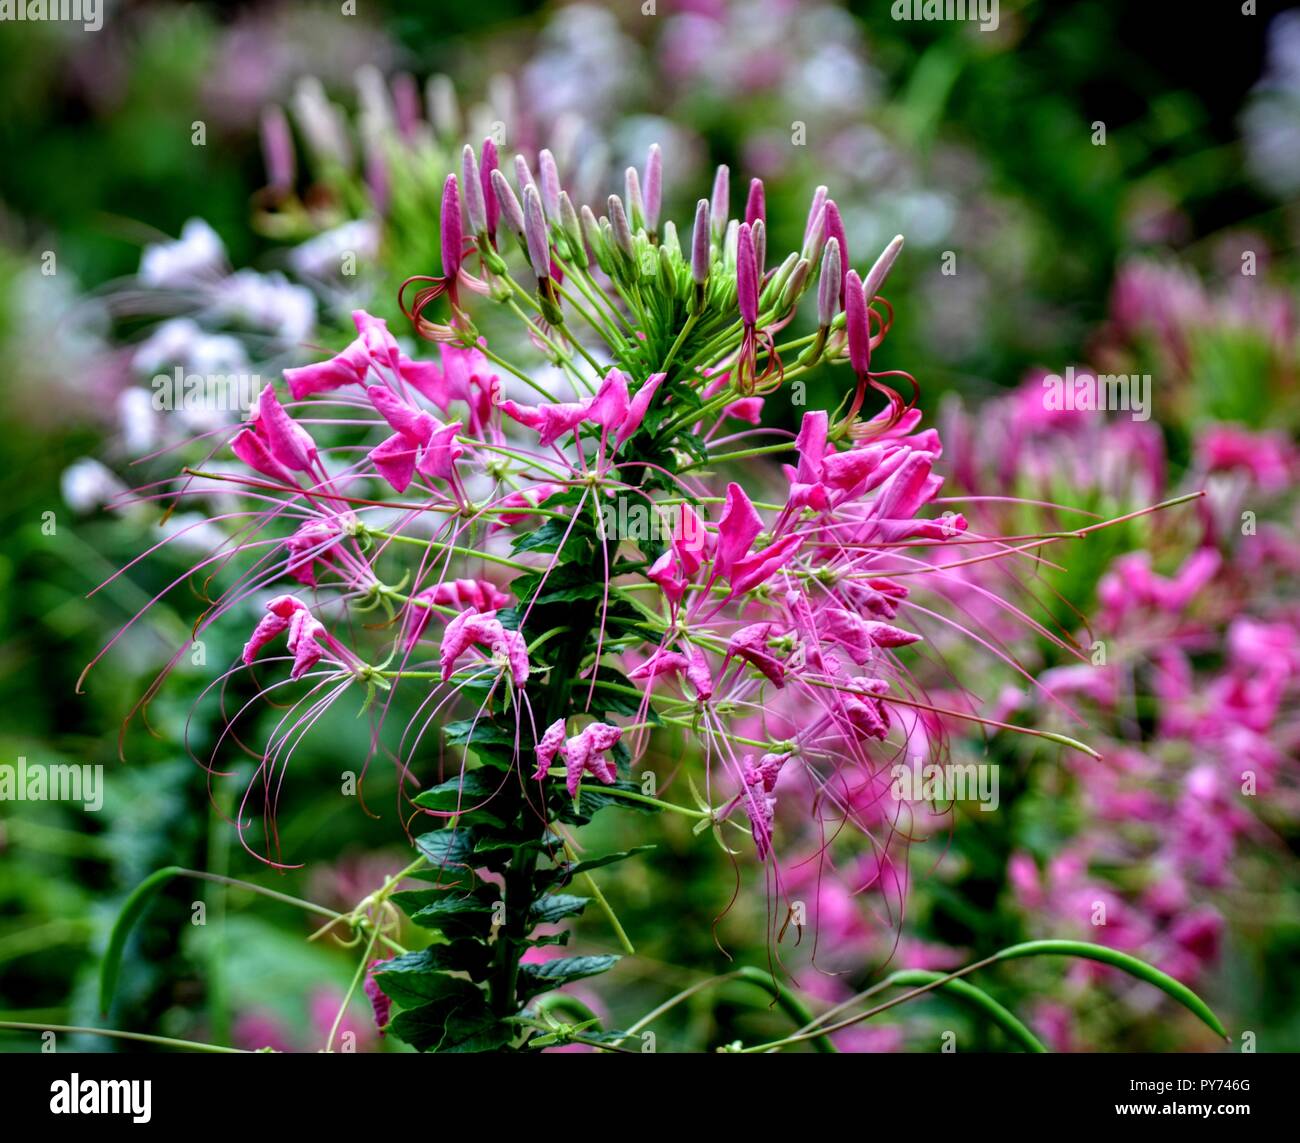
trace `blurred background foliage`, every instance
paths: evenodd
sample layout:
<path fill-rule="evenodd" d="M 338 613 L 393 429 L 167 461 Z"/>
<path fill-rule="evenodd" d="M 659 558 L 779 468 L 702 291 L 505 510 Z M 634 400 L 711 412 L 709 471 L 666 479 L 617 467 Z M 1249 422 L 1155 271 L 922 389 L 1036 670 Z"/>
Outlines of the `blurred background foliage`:
<path fill-rule="evenodd" d="M 916 374 L 929 413 L 953 394 L 974 408 L 1019 384 L 1030 371 L 1089 359 L 1101 341 L 1188 394 L 1162 427 L 1173 464 L 1186 464 L 1196 424 L 1210 417 L 1294 431 L 1298 411 L 1293 361 L 1248 325 L 1206 331 L 1179 372 L 1150 344 L 1107 337 L 1116 272 L 1135 257 L 1176 258 L 1212 288 L 1231 280 L 1241 249 L 1259 250 L 1263 277 L 1284 297 L 1295 297 L 1299 128 L 1296 37 L 1269 63 L 1270 4 L 1254 18 L 1100 0 L 1002 0 L 998 31 L 892 20 L 887 2 L 661 0 L 653 17 L 637 3 L 364 3 L 349 17 L 336 5 L 106 2 L 104 30 L 0 24 L 0 393 L 6 430 L 0 438 L 0 761 L 104 763 L 108 798 L 99 814 L 57 804 L 0 805 L 0 1019 L 94 1024 L 96 960 L 125 893 L 166 863 L 227 873 L 346 910 L 408 859 L 394 771 L 381 757 L 366 774 L 364 805 L 340 794 L 340 771 L 359 768 L 369 745 L 365 721 L 338 707 L 296 753 L 278 828 L 289 870 L 277 874 L 240 849 L 226 820 L 251 773 L 247 759 L 211 780 L 192 760 L 220 731 L 210 698 L 194 709 L 210 668 L 185 661 L 143 719 L 123 722 L 202 609 L 202 577 L 190 577 L 128 632 L 78 692 L 78 677 L 109 636 L 201 556 L 201 534 L 90 595 L 90 590 L 158 541 L 160 518 L 147 510 L 105 516 L 69 472 L 81 456 L 110 456 L 131 479 L 117 396 L 130 381 L 130 352 L 169 311 L 136 303 L 141 251 L 199 216 L 219 234 L 231 266 L 294 274 L 295 244 L 347 219 L 379 220 L 378 252 L 357 283 L 315 282 L 319 321 L 298 354 L 338 344 L 357 293 L 390 315 L 402 277 L 435 270 L 437 200 L 448 138 L 390 159 L 381 191 L 362 163 L 313 170 L 315 200 L 269 203 L 257 127 L 265 108 L 290 104 L 308 75 L 359 121 L 356 71 L 453 79 L 468 126 L 508 109 L 509 147 L 546 145 L 558 132 L 605 165 L 583 175 L 606 194 L 652 139 L 665 140 L 668 210 L 683 219 L 719 161 L 732 165 L 734 201 L 752 173 L 765 177 L 774 246 L 797 246 L 814 186 L 826 182 L 844 210 L 853 259 L 861 268 L 896 231 L 909 239 L 889 287 L 897 323 L 881 359 Z M 355 966 L 298 911 L 194 882 L 173 883 L 137 933 L 109 1026 L 255 1046 L 318 1048 Z M 640 947 L 590 999 L 624 1025 L 675 989 L 739 963 L 807 965 L 816 930 L 774 946 L 760 875 L 668 821 L 615 818 L 590 827 L 593 848 L 654 842 L 653 854 L 610 870 L 605 891 Z M 1074 811 L 1029 776 L 1058 757 L 1038 750 L 1006 762 L 1005 815 L 964 814 L 914 850 L 906 936 L 964 960 L 1026 935 L 1021 917 L 1006 905 L 1006 867 L 1013 849 L 1049 852 Z M 1263 904 L 1274 922 L 1233 937 L 1207 990 L 1226 1019 L 1279 1047 L 1300 1048 L 1300 1001 L 1287 969 L 1300 951 L 1291 833 Z M 783 1029 L 759 992 L 740 982 L 698 997 L 662 1025 L 662 1048 L 715 1044 Z M 1151 1049 L 1202 1045 L 1182 1021 L 1119 1002 L 1104 986 L 1087 995 L 1086 1042 Z M 857 1046 L 929 1049 L 959 1015 L 933 1000 L 860 1039 Z M 825 936 L 821 955 L 849 986 L 870 983 L 892 956 L 897 918 L 864 914 L 859 960 L 842 966 Z M 1061 594 L 1085 604 L 1109 561 L 1143 537 L 1139 529 L 1080 552 Z M 1006 998 L 1024 1003 L 1059 990 L 1050 967 L 1003 978 Z M 242 632 L 209 634 L 206 664 L 233 662 Z M 360 1002 L 349 1017 L 360 1047 L 379 1045 Z M 610 948 L 612 935 L 593 917 L 583 931 L 593 951 Z M 972 1025 L 972 1043 L 999 1047 L 996 1036 Z M 207 902 L 208 925 L 190 924 L 194 901 Z M 31 1048 L 31 1038 L 0 1033 L 4 1048 Z M 253 688 L 236 680 L 227 701 L 245 702 Z M 798 411 L 770 400 L 777 421 Z"/>

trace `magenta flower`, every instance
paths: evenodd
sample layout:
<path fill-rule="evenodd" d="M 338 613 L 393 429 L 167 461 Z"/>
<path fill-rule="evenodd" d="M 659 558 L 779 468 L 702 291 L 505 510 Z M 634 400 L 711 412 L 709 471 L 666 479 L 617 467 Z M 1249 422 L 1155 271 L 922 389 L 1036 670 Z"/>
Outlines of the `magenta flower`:
<path fill-rule="evenodd" d="M 441 255 L 444 278 L 449 283 L 455 282 L 462 264 L 463 252 L 462 207 L 456 174 L 449 174 L 445 180 L 441 205 Z"/>
<path fill-rule="evenodd" d="M 440 653 L 441 678 L 443 682 L 449 681 L 460 658 L 473 646 L 488 648 L 502 669 L 507 669 L 516 686 L 527 684 L 530 668 L 526 646 L 521 635 L 516 631 L 505 629 L 497 618 L 495 611 L 480 612 L 471 607 L 462 612 L 450 621 L 444 630 Z"/>
<path fill-rule="evenodd" d="M 577 735 L 565 740 L 565 722 L 561 719 L 552 724 L 538 741 L 535 752 L 537 763 L 534 779 L 544 780 L 557 754 L 563 759 L 567 775 L 566 787 L 571 797 L 576 797 L 581 780 L 585 774 L 590 774 L 604 784 L 611 785 L 617 781 L 617 772 L 614 760 L 603 756 L 618 743 L 622 736 L 621 728 L 601 722 L 593 722 Z"/>

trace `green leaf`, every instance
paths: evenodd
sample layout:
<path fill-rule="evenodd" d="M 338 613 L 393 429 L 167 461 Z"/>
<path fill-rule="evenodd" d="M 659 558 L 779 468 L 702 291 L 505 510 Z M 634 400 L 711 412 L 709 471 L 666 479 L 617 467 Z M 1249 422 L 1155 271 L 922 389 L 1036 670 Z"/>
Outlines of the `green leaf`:
<path fill-rule="evenodd" d="M 513 1029 L 496 1018 L 489 1008 L 483 991 L 471 982 L 452 977 L 442 977 L 426 985 L 432 994 L 430 1000 L 418 1007 L 403 1010 L 390 1023 L 389 1032 L 418 1050 L 454 1053 L 492 1051 L 508 1043 L 514 1034 Z"/>
<path fill-rule="evenodd" d="M 458 813 L 468 812 L 498 793 L 501 782 L 489 780 L 481 771 L 469 771 L 422 792 L 414 799 L 416 806 L 441 812 Z"/>
<path fill-rule="evenodd" d="M 527 983 L 525 994 L 529 996 L 561 986 L 572 981 L 597 975 L 611 969 L 621 958 L 616 955 L 589 955 L 563 958 L 539 963 L 520 965 L 520 971 Z"/>
<path fill-rule="evenodd" d="M 435 867 L 456 866 L 466 867 L 474 853 L 475 838 L 473 830 L 464 826 L 453 827 L 424 834 L 414 840 L 415 845 Z"/>
<path fill-rule="evenodd" d="M 169 866 L 155 872 L 139 884 L 127 898 L 113 925 L 101 965 L 99 999 L 101 1012 L 107 1015 L 115 991 L 125 947 L 131 932 L 154 898 L 169 881 L 185 872 L 181 867 Z"/>
<path fill-rule="evenodd" d="M 565 884 L 580 873 L 585 873 L 629 858 L 654 849 L 655 845 L 641 845 L 625 851 L 611 853 L 573 863 L 563 863 L 552 869 L 539 871 L 538 878 L 551 884 L 558 885 Z"/>
<path fill-rule="evenodd" d="M 415 974 L 460 972 L 467 973 L 473 980 L 482 980 L 489 974 L 491 966 L 491 948 L 476 940 L 456 940 L 445 944 L 434 944 L 425 949 L 400 955 L 382 964 L 381 973 L 401 974 L 409 972 Z"/>
<path fill-rule="evenodd" d="M 568 917 L 581 913 L 591 898 L 560 894 L 549 894 L 541 897 L 530 906 L 530 920 L 533 925 L 553 923 Z"/>
<path fill-rule="evenodd" d="M 495 886 L 480 886 L 470 895 L 459 891 L 427 890 L 400 891 L 389 898 L 409 916 L 413 923 L 423 928 L 438 930 L 450 937 L 465 936 L 486 938 L 491 932 L 495 900 L 499 900 L 499 893 Z"/>
<path fill-rule="evenodd" d="M 513 751 L 517 745 L 514 733 L 499 726 L 488 718 L 462 720 L 447 725 L 442 729 L 445 743 L 452 746 L 464 746 L 473 748 L 494 747 Z"/>
<path fill-rule="evenodd" d="M 1105 946 L 1066 940 L 1042 940 L 1027 942 L 1006 948 L 995 954 L 994 960 L 1004 961 L 1044 955 L 1071 956 L 1094 960 L 1120 969 L 1160 989 L 1184 1006 L 1220 1036 L 1228 1040 L 1228 1034 L 1211 1009 L 1191 990 L 1168 975 L 1136 958 Z"/>

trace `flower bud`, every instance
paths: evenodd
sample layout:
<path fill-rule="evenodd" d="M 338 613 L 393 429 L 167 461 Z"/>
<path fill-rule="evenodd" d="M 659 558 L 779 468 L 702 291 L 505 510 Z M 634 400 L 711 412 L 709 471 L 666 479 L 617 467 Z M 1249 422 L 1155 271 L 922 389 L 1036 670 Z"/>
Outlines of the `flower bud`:
<path fill-rule="evenodd" d="M 896 235 L 877 259 L 868 273 L 863 285 L 868 305 L 883 284 L 900 252 L 904 243 L 903 235 Z"/>
<path fill-rule="evenodd" d="M 579 219 L 568 192 L 561 191 L 559 205 L 560 225 L 565 238 L 569 260 L 584 268 L 589 264 Z"/>
<path fill-rule="evenodd" d="M 677 295 L 677 282 L 676 267 L 672 255 L 662 244 L 658 249 L 657 268 L 660 288 L 666 297 L 671 298 Z"/>
<path fill-rule="evenodd" d="M 461 184 L 464 188 L 464 196 L 465 210 L 471 232 L 476 236 L 487 233 L 487 219 L 486 204 L 483 192 L 479 166 L 471 145 L 465 144 L 462 154 Z"/>
<path fill-rule="evenodd" d="M 805 258 L 799 258 L 786 279 L 782 291 L 779 307 L 780 313 L 786 313 L 795 308 L 805 289 L 811 272 L 811 263 Z"/>
<path fill-rule="evenodd" d="M 645 183 L 645 217 L 647 230 L 653 235 L 658 232 L 662 201 L 662 156 L 660 147 L 657 143 L 650 146 L 647 161 Z"/>
<path fill-rule="evenodd" d="M 635 167 L 629 165 L 625 172 L 625 196 L 632 230 L 648 229 L 645 223 L 645 213 L 638 173 Z"/>
<path fill-rule="evenodd" d="M 268 186 L 276 190 L 290 190 L 295 182 L 295 155 L 291 130 L 286 116 L 281 108 L 273 105 L 262 112 L 260 124 L 261 145 L 267 174 Z"/>
<path fill-rule="evenodd" d="M 455 279 L 459 271 L 462 257 L 463 235 L 460 197 L 455 173 L 448 175 L 445 181 L 441 206 L 441 258 L 444 275 L 449 281 Z"/>
<path fill-rule="evenodd" d="M 617 195 L 610 195 L 608 199 L 608 215 L 612 229 L 615 243 L 619 250 L 630 260 L 635 262 L 635 247 L 632 234 L 622 201 Z"/>
<path fill-rule="evenodd" d="M 757 323 L 758 311 L 758 276 L 752 230 L 747 222 L 739 227 L 737 238 L 737 269 L 736 273 L 738 305 L 742 320 L 746 326 L 753 326 Z"/>
<path fill-rule="evenodd" d="M 490 237 L 495 238 L 500 218 L 500 206 L 492 187 L 492 173 L 499 167 L 499 159 L 496 146 L 491 137 L 486 137 L 481 148 L 480 169 L 481 194 L 485 205 L 487 230 Z"/>
<path fill-rule="evenodd" d="M 663 231 L 660 241 L 662 246 L 668 250 L 680 260 L 682 253 L 675 223 L 672 219 L 664 221 Z"/>
<path fill-rule="evenodd" d="M 561 186 L 557 166 L 552 152 L 548 149 L 544 149 L 538 154 L 541 200 L 546 217 L 550 222 L 559 223 L 559 197 Z"/>
<path fill-rule="evenodd" d="M 542 281 L 550 278 L 550 250 L 547 226 L 539 193 L 535 185 L 525 188 L 523 209 L 526 241 L 530 262 L 537 280 Z"/>
<path fill-rule="evenodd" d="M 751 231 L 754 247 L 756 265 L 758 277 L 761 282 L 766 266 L 766 230 L 765 223 L 761 218 L 751 224 Z"/>
<path fill-rule="evenodd" d="M 870 371 L 870 325 L 867 306 L 867 299 L 860 279 L 855 270 L 850 270 L 845 277 L 845 306 L 848 348 L 851 367 L 860 378 Z"/>
<path fill-rule="evenodd" d="M 709 202 L 703 198 L 698 201 L 692 237 L 691 271 L 693 281 L 698 285 L 703 285 L 708 280 L 711 265 L 710 234 L 710 209 Z"/>
<path fill-rule="evenodd" d="M 528 162 L 522 154 L 516 154 L 514 160 L 516 180 L 521 196 L 528 186 L 537 186 Z"/>
<path fill-rule="evenodd" d="M 729 217 L 729 168 L 724 164 L 718 166 L 713 186 L 710 208 L 710 213 L 715 239 L 721 244 L 728 225 Z"/>
<path fill-rule="evenodd" d="M 584 204 L 580 210 L 580 223 L 582 235 L 586 244 L 592 252 L 601 268 L 605 269 L 605 263 L 602 259 L 604 240 L 602 230 L 596 217 L 588 205 Z"/>
<path fill-rule="evenodd" d="M 839 310 L 840 300 L 841 266 L 839 241 L 833 237 L 828 237 L 825 244 L 818 286 L 818 326 L 823 329 L 829 328 Z"/>
<path fill-rule="evenodd" d="M 523 210 L 515 194 L 501 170 L 492 170 L 490 180 L 494 198 L 499 207 L 502 216 L 508 228 L 523 240 L 525 233 L 525 220 Z"/>
<path fill-rule="evenodd" d="M 844 293 L 845 289 L 844 278 L 851 266 L 843 222 L 837 206 L 833 199 L 827 199 L 825 206 L 825 235 L 827 240 L 833 237 L 838 241 L 841 272 L 839 303 L 842 307 L 845 303 Z"/>
<path fill-rule="evenodd" d="M 745 221 L 751 225 L 757 221 L 765 221 L 765 198 L 764 187 L 761 179 L 755 178 L 751 180 L 747 198 L 745 212 Z"/>
<path fill-rule="evenodd" d="M 806 223 L 803 242 L 807 243 L 814 232 L 815 228 L 820 228 L 823 224 L 823 212 L 829 189 L 824 185 L 819 185 L 815 190 Z"/>
<path fill-rule="evenodd" d="M 825 208 L 823 204 L 818 207 L 816 218 L 810 219 L 805 235 L 801 252 L 801 256 L 816 264 L 821 255 L 826 236 L 825 223 Z"/>
<path fill-rule="evenodd" d="M 800 259 L 798 252 L 791 252 L 781 264 L 764 280 L 761 274 L 760 307 L 769 308 L 780 299 L 786 283 Z"/>

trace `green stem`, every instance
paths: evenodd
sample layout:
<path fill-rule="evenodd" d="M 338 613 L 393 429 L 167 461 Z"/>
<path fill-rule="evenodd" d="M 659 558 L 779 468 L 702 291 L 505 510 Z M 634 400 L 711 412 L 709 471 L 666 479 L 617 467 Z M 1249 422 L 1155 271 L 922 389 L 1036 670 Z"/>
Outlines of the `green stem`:
<path fill-rule="evenodd" d="M 0 1020 L 0 1029 L 94 1035 L 154 1044 L 159 1046 L 219 1054 L 250 1054 L 243 1049 L 140 1033 L 80 1026 L 32 1023 Z"/>

